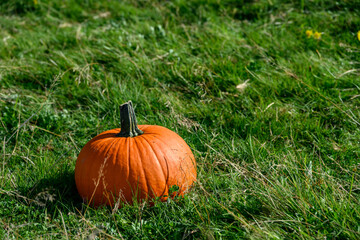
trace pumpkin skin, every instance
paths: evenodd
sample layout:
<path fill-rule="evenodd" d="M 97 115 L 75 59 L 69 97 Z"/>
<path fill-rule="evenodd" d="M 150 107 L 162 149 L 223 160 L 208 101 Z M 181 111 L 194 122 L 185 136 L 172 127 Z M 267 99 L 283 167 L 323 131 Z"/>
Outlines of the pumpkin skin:
<path fill-rule="evenodd" d="M 87 202 L 95 206 L 104 205 L 104 204 L 112 206 L 118 200 L 131 204 L 135 198 L 138 201 L 153 199 L 159 196 L 162 201 L 166 200 L 171 186 L 175 185 L 180 188 L 175 194 L 182 196 L 191 186 L 196 179 L 197 175 L 195 158 L 186 142 L 176 133 L 164 127 L 153 125 L 139 125 L 139 129 L 144 133 L 134 137 L 119 137 L 120 128 L 115 129 L 103 132 L 88 142 L 83 148 L 78 156 L 75 168 L 75 180 L 78 191 L 81 197 Z"/>

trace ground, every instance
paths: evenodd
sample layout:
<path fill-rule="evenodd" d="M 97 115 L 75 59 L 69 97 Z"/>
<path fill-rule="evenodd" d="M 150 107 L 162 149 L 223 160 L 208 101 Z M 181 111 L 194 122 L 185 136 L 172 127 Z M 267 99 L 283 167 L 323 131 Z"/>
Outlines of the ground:
<path fill-rule="evenodd" d="M 0 238 L 55 238 L 76 239 L 80 238 L 157 239 L 360 239 L 360 127 L 360 2 L 356 0 L 339 1 L 327 0 L 258 0 L 254 1 L 214 0 L 139 1 L 5 0 L 0 3 L 0 133 L 1 140 L 0 189 Z M 121 208 L 104 207 L 97 209 L 87 206 L 78 195 L 74 180 L 75 161 L 84 144 L 102 131 L 120 127 L 119 105 L 132 99 L 139 124 L 161 125 L 178 133 L 190 146 L 197 161 L 198 181 L 184 198 L 159 202 L 152 207 L 146 204 L 125 205 Z"/>

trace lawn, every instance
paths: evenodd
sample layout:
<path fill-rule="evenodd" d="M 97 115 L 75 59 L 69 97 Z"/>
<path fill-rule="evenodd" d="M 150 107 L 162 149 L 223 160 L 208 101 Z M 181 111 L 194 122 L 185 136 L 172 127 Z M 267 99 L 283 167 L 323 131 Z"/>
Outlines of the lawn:
<path fill-rule="evenodd" d="M 0 6 L 0 239 L 83 239 L 360 239 L 360 32 L 360 2 L 356 0 L 224 0 L 126 1 L 108 0 L 99 1 L 91 0 L 2 0 Z M 161 125 L 178 133 L 191 147 L 197 162 L 197 181 L 186 197 L 154 204 L 138 203 L 120 208 L 102 207 L 96 209 L 84 203 L 77 193 L 74 177 L 75 162 L 82 147 L 97 134 L 120 126 L 120 104 L 132 99 L 139 124 Z"/>

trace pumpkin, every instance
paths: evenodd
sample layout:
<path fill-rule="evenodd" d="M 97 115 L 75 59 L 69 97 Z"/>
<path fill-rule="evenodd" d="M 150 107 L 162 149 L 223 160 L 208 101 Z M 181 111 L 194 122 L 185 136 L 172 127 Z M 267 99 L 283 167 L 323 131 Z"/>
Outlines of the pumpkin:
<path fill-rule="evenodd" d="M 170 197 L 177 195 L 183 196 L 189 189 L 196 179 L 196 163 L 192 151 L 183 139 L 176 133 L 164 127 L 155 125 L 141 125 L 137 126 L 137 122 L 131 101 L 120 106 L 121 127 L 103 132 L 92 139 L 83 147 L 77 159 L 75 169 L 75 180 L 78 191 L 81 197 L 90 204 L 97 206 L 106 204 L 111 206 L 119 201 L 132 204 L 135 199 L 136 201 L 151 200 L 157 198 L 164 201 L 171 195 Z M 177 186 L 177 191 L 173 192 L 173 186 Z"/>

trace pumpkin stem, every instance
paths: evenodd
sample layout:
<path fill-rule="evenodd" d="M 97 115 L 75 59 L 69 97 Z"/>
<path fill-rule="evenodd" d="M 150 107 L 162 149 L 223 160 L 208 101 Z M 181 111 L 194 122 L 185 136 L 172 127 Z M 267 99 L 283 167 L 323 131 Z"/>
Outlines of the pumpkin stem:
<path fill-rule="evenodd" d="M 116 136 L 123 137 L 134 137 L 143 134 L 143 131 L 142 131 L 138 128 L 135 113 L 131 101 L 128 101 L 120 106 L 121 127 L 121 132 Z"/>

